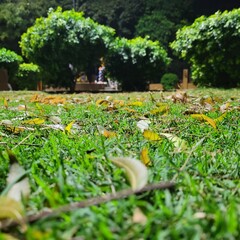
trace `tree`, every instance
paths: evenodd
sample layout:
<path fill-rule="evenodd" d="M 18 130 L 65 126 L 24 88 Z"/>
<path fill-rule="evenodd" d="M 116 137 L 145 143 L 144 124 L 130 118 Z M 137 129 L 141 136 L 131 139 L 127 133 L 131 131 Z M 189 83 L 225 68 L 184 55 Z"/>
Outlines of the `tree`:
<path fill-rule="evenodd" d="M 32 63 L 21 63 L 19 66 L 18 72 L 11 82 L 11 85 L 13 89 L 22 90 L 26 89 L 29 90 L 36 90 L 38 80 L 39 82 L 41 77 L 39 66 L 36 65 Z"/>
<path fill-rule="evenodd" d="M 73 10 L 63 12 L 61 8 L 59 8 L 55 11 L 50 11 L 47 18 L 39 18 L 34 25 L 27 30 L 27 32 L 22 35 L 20 45 L 22 50 L 22 54 L 30 61 L 40 66 L 45 74 L 45 83 L 54 85 L 55 86 L 64 86 L 69 87 L 73 86 L 73 76 L 71 71 L 69 65 L 73 66 L 75 71 L 85 71 L 89 77 L 98 63 L 101 57 L 105 55 L 107 50 L 108 44 L 113 41 L 114 35 L 115 33 L 113 29 L 106 27 L 95 22 L 89 18 L 84 18 L 83 13 L 76 12 Z"/>
<path fill-rule="evenodd" d="M 36 18 L 42 16 L 46 16 L 47 12 L 50 7 L 57 7 L 57 3 L 53 0 L 46 1 L 44 0 L 32 1 L 26 0 L 22 0 L 14 1 L 6 0 L 2 2 L 4 3 L 0 3 L 0 29 L 1 27 L 0 36 L 0 46 L 8 48 L 13 50 L 17 52 L 20 52 L 18 44 L 21 34 L 25 32 L 27 28 L 33 24 Z"/>
<path fill-rule="evenodd" d="M 145 4 L 145 0 L 130 0 L 132 1 L 126 0 L 94 0 L 90 1 L 85 1 L 78 10 L 84 11 L 86 15 L 90 17 L 96 21 L 100 23 L 111 27 L 115 29 L 117 34 L 122 37 L 130 38 L 134 37 L 135 27 L 140 17 L 144 12 Z"/>
<path fill-rule="evenodd" d="M 192 16 L 191 8 L 193 0 L 173 0 L 169 1 L 163 0 L 147 0 L 144 13 L 140 18 L 136 26 L 135 36 L 149 36 L 153 40 L 158 40 L 167 50 L 168 48 L 169 42 L 174 40 L 176 31 L 179 29 L 177 28 L 184 26 Z"/>
<path fill-rule="evenodd" d="M 192 77 L 195 83 L 217 87 L 236 87 L 240 81 L 240 71 L 239 67 L 240 61 L 240 9 L 236 9 L 231 11 L 219 12 L 219 11 L 209 17 L 203 16 L 195 20 L 195 22 L 190 26 L 184 27 L 177 32 L 176 40 L 170 45 L 180 57 L 189 62 L 192 70 Z"/>
<path fill-rule="evenodd" d="M 1 48 L 0 51 L 0 69 L 3 68 L 7 70 L 8 72 L 9 77 L 11 80 L 16 73 L 17 73 L 19 65 L 22 61 L 23 60 L 22 57 L 17 54 L 16 53 L 5 48 Z"/>
<path fill-rule="evenodd" d="M 108 53 L 106 57 L 106 68 L 108 72 L 110 78 L 116 79 L 123 84 L 122 85 L 123 90 L 146 90 L 147 83 L 151 81 L 159 82 L 160 78 L 166 67 L 169 64 L 170 60 L 167 55 L 167 52 L 161 47 L 160 43 L 156 41 L 154 42 L 146 38 L 139 37 L 134 39 L 128 40 L 124 38 L 117 38 L 110 47 Z"/>

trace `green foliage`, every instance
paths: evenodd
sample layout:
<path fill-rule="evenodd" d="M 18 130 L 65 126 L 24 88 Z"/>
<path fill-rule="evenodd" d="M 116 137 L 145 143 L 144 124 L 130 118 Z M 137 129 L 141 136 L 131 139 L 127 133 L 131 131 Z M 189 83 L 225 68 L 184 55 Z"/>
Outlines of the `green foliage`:
<path fill-rule="evenodd" d="M 175 0 L 168 1 L 162 0 L 151 0 L 146 2 L 144 14 L 140 18 L 136 26 L 136 30 L 135 35 L 139 36 L 146 36 L 146 35 L 150 36 L 152 40 L 158 40 L 166 48 L 168 48 L 169 42 L 174 40 L 175 34 L 178 29 L 186 24 L 192 16 L 191 12 L 192 0 L 181 0 L 183 1 Z"/>
<path fill-rule="evenodd" d="M 35 73 L 40 73 L 40 70 L 38 65 L 31 63 L 23 63 L 19 65 L 19 69 L 18 74 L 19 77 L 24 77 L 29 74 L 33 73 L 37 74 Z"/>
<path fill-rule="evenodd" d="M 5 48 L 1 48 L 0 51 L 0 68 L 4 68 L 8 70 L 9 77 L 12 78 L 16 73 L 18 69 L 20 62 L 22 61 L 22 57 L 17 54 L 16 53 Z"/>
<path fill-rule="evenodd" d="M 161 85 L 162 83 L 165 90 L 170 90 L 175 88 L 177 83 L 178 83 L 178 79 L 179 80 L 177 75 L 173 73 L 167 73 L 163 75 L 161 79 Z"/>
<path fill-rule="evenodd" d="M 176 40 L 171 45 L 178 55 L 187 61 L 188 61 L 192 68 L 192 77 L 195 83 L 206 85 L 221 87 L 236 87 L 240 82 L 240 71 L 239 67 L 240 61 L 240 46 L 239 42 L 240 36 L 240 9 L 236 9 L 232 11 L 217 12 L 209 17 L 203 16 L 195 20 L 195 22 L 190 26 L 184 27 L 177 32 Z"/>
<path fill-rule="evenodd" d="M 129 38 L 134 38 L 135 27 L 140 17 L 144 13 L 145 7 L 145 0 L 130 0 L 132 1 L 126 0 L 92 0 L 90 1 L 86 1 L 81 5 L 80 10 L 84 11 L 86 15 L 90 17 L 96 21 L 100 23 L 114 28 L 119 36 Z"/>
<path fill-rule="evenodd" d="M 0 150 L 0 176 L 3 176 L 0 179 L 0 192 L 3 191 L 4 187 L 5 189 L 6 183 L 7 173 L 9 165 L 9 161 L 4 157 L 1 148 Z"/>
<path fill-rule="evenodd" d="M 50 7 L 57 7 L 57 4 L 55 0 L 51 0 L 45 1 L 46 0 L 31 1 L 27 0 L 9 1 L 5 0 L 0 3 L 0 29 L 1 27 L 0 36 L 0 45 L 10 49 L 14 49 L 15 51 L 19 51 L 18 42 L 20 39 L 21 34 L 25 32 L 27 28 L 33 24 L 36 18 L 42 16 L 46 16 L 47 12 Z"/>
<path fill-rule="evenodd" d="M 239 89 L 228 90 L 198 89 L 183 93 L 136 93 L 49 95 L 45 93 L 27 92 L 2 92 L 0 100 L 0 134 L 1 139 L 0 154 L 4 153 L 5 159 L 0 157 L 0 189 L 6 188 L 6 176 L 10 167 L 5 148 L 11 149 L 21 165 L 27 172 L 31 189 L 30 197 L 23 202 L 27 225 L 26 231 L 19 225 L 3 229 L 5 222 L 0 227 L 0 231 L 17 239 L 42 239 L 46 240 L 87 239 L 207 239 L 221 240 L 226 239 L 238 240 L 240 233 L 240 189 L 239 134 L 240 130 L 239 117 Z M 139 159 L 143 149 L 147 149 L 151 164 L 147 164 L 148 172 L 148 184 L 154 184 L 164 181 L 176 182 L 176 187 L 170 191 L 154 190 L 111 201 L 107 197 L 110 192 L 117 196 L 119 191 L 129 189 L 130 185 L 123 169 L 116 166 L 110 161 L 111 156 L 129 156 Z M 140 118 L 146 123 L 150 131 L 162 137 L 160 141 L 152 141 L 146 138 L 139 127 Z M 193 118 L 187 114 L 193 111 L 203 113 L 217 123 L 217 129 L 213 128 L 208 122 Z M 59 212 L 48 217 L 42 212 L 49 213 L 67 205 L 80 207 L 67 212 Z M 187 142 L 187 149 L 176 149 L 175 136 Z M 90 200 L 93 196 L 107 201 L 93 206 L 97 202 Z M 27 221 L 32 214 L 41 218 L 36 221 Z M 69 132 L 63 130 L 75 120 Z M 41 124 L 37 124 L 36 118 L 46 120 Z M 115 132 L 115 136 L 108 136 L 107 131 Z M 8 100 L 8 108 L 4 105 L 3 98 Z M 98 130 L 102 125 L 106 132 Z M 64 100 L 61 105 L 58 100 Z M 21 126 L 23 131 L 17 131 Z M 83 208 L 84 204 L 91 204 Z M 24 107 L 23 112 L 19 107 Z"/>
<path fill-rule="evenodd" d="M 45 79 L 45 83 L 62 86 L 71 86 L 73 83 L 73 73 L 70 71 L 69 64 L 74 66 L 75 71 L 84 71 L 88 74 L 92 73 L 99 61 L 100 57 L 104 56 L 109 43 L 112 42 L 114 35 L 114 30 L 110 28 L 101 25 L 88 18 L 84 18 L 83 13 L 76 12 L 73 10 L 63 12 L 61 8 L 59 8 L 55 11 L 50 11 L 47 18 L 41 18 L 37 19 L 35 24 L 26 31 L 22 36 L 20 44 L 23 55 L 32 62 L 40 66 L 46 74 Z"/>
<path fill-rule="evenodd" d="M 167 65 L 170 61 L 165 50 L 161 47 L 160 43 L 156 41 L 154 42 L 146 38 L 139 37 L 134 39 L 128 40 L 124 38 L 117 38 L 114 42 L 110 47 L 106 60 L 106 69 L 108 70 L 110 77 L 116 79 L 122 83 L 122 88 L 125 90 L 145 90 L 146 86 L 149 81 L 154 81 L 159 80 L 161 75 Z"/>
<path fill-rule="evenodd" d="M 155 12 L 150 15 L 147 15 L 141 18 L 138 23 L 136 27 L 136 35 L 144 36 L 148 35 L 149 36 L 153 39 L 160 41 L 166 47 L 167 47 L 169 42 L 169 38 L 171 38 L 173 34 L 173 29 L 176 30 L 174 27 L 174 23 L 172 22 L 159 12 Z"/>
<path fill-rule="evenodd" d="M 40 75 L 40 69 L 38 65 L 31 63 L 23 63 L 19 65 L 18 73 L 17 74 L 13 81 L 11 81 L 11 86 L 12 84 L 13 89 L 22 90 L 26 89 L 31 90 L 36 90 L 37 81 L 39 81 L 41 76 Z"/>

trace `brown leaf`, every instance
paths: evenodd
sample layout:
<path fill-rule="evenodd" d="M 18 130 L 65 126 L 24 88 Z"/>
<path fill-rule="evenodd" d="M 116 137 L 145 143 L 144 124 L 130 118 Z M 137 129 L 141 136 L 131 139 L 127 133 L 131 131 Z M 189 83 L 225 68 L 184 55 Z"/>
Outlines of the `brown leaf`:
<path fill-rule="evenodd" d="M 141 209 L 137 207 L 137 208 L 134 209 L 133 215 L 132 219 L 133 223 L 142 224 L 140 225 L 145 225 L 147 221 L 147 218 L 145 214 L 144 216 L 144 214 L 141 210 Z"/>
<path fill-rule="evenodd" d="M 226 112 L 229 108 L 230 107 L 230 103 L 228 102 L 220 106 L 220 110 L 222 113 Z"/>
<path fill-rule="evenodd" d="M 181 91 L 177 92 L 173 95 L 172 94 L 172 99 L 174 103 L 178 102 L 185 103 L 187 102 L 187 93 L 185 92 L 179 92 Z"/>

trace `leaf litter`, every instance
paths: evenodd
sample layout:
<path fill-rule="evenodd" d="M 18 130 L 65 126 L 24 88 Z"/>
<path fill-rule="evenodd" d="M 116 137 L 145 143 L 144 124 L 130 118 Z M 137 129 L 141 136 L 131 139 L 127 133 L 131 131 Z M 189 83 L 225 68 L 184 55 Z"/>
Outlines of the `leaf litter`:
<path fill-rule="evenodd" d="M 148 186 L 147 183 L 152 178 L 151 174 L 152 168 L 149 171 L 148 167 L 154 167 L 157 160 L 155 151 L 159 151 L 166 141 L 172 143 L 174 150 L 173 154 L 183 154 L 192 153 L 191 146 L 195 145 L 192 141 L 195 136 L 188 137 L 188 131 L 182 132 L 187 128 L 191 128 L 192 121 L 184 114 L 189 114 L 195 122 L 196 127 L 202 127 L 207 133 L 208 129 L 208 125 L 217 130 L 221 133 L 224 124 L 231 124 L 231 122 L 224 122 L 232 113 L 236 114 L 239 108 L 235 101 L 231 101 L 232 97 L 223 99 L 222 97 L 196 96 L 186 92 L 177 92 L 169 95 L 159 94 L 149 94 L 149 98 L 136 96 L 127 97 L 123 94 L 99 97 L 94 95 L 64 96 L 40 94 L 36 94 L 32 96 L 28 96 L 29 102 L 26 100 L 19 105 L 19 101 L 14 102 L 12 97 L 3 98 L 3 103 L 0 111 L 5 111 L 5 116 L 9 115 L 9 118 L 1 119 L 0 127 L 2 131 L 7 130 L 5 134 L 2 134 L 2 140 L 9 145 L 8 135 L 14 134 L 25 137 L 26 131 L 38 132 L 48 129 L 49 134 L 53 130 L 60 130 L 60 134 L 67 133 L 65 137 L 70 139 L 75 136 L 74 141 L 81 136 L 80 131 L 73 131 L 80 128 L 78 124 L 79 119 L 84 119 L 81 128 L 90 133 L 84 136 L 97 137 L 92 129 L 97 128 L 98 132 L 105 138 L 101 144 L 88 146 L 87 149 L 94 149 L 93 164 L 99 156 L 99 147 L 105 149 L 102 158 L 107 159 L 108 151 L 111 152 L 114 147 L 119 148 L 117 157 L 110 157 L 113 163 L 124 169 L 132 189 L 135 190 L 143 189 Z M 139 208 L 135 208 L 133 216 L 133 222 L 142 224 L 146 224 L 146 217 Z M 75 113 L 74 106 L 78 106 L 84 105 L 88 107 L 88 111 L 80 111 Z M 130 137 L 134 136 L 136 143 L 128 142 L 126 137 L 127 131 Z M 190 156 L 183 164 L 181 171 L 183 171 L 190 162 Z M 123 157 L 127 154 L 140 155 L 140 161 L 135 157 Z M 48 106 L 54 110 L 48 115 L 46 110 Z M 124 139 L 130 148 L 123 149 Z M 105 114 L 104 111 L 107 111 L 107 118 L 102 117 L 98 114 Z M 87 114 L 92 114 L 95 118 L 86 118 Z M 129 126 L 122 124 L 123 119 L 128 122 Z M 67 118 L 61 113 L 65 113 L 72 116 Z M 179 113 L 176 118 L 173 114 L 175 111 Z M 17 120 L 18 112 L 23 115 Z M 91 121 L 96 123 L 90 127 Z M 121 151 L 123 152 L 122 156 L 118 156 Z M 185 122 L 183 127 L 179 125 Z M 15 206 L 9 202 L 9 206 Z M 177 120 L 180 115 L 181 121 Z M 152 154 L 150 159 L 149 150 Z M 7 216 L 7 218 L 12 218 L 12 216 Z M 212 134 L 209 130 L 208 134 Z M 136 129 L 132 128 L 135 125 Z"/>

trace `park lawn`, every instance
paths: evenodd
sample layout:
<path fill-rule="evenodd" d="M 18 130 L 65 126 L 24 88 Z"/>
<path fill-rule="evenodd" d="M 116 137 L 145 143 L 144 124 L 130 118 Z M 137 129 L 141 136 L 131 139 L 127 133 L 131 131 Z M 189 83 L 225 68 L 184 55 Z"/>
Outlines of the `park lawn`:
<path fill-rule="evenodd" d="M 9 159 L 16 158 L 26 171 L 31 191 L 28 197 L 23 199 L 24 215 L 28 219 L 26 224 L 20 217 L 17 226 L 4 227 L 0 223 L 0 239 L 11 239 L 6 237 L 13 236 L 17 239 L 240 239 L 240 147 L 239 130 L 240 90 L 196 89 L 185 93 L 179 92 L 110 93 L 94 94 L 89 93 L 53 95 L 40 92 L 0 92 L 0 192 L 5 193 L 7 186 L 6 181 L 10 166 Z M 117 196 L 119 191 L 132 188 L 124 169 L 114 164 L 110 158 L 117 157 L 131 157 L 143 162 L 147 168 L 149 185 L 161 182 L 173 182 L 176 186 L 165 190 L 157 189 L 136 194 L 132 192 L 128 196 L 93 205 L 89 200 L 113 193 Z M 71 211 L 62 212 L 46 217 L 37 214 L 42 211 L 47 212 L 67 204 Z M 84 201 L 91 205 L 72 209 L 68 204 Z M 5 207 L 17 212 L 15 204 L 7 203 Z M 0 198 L 0 209 L 6 199 Z M 29 216 L 34 217 L 38 218 L 31 221 Z M 6 215 L 11 218 L 11 214 Z"/>

